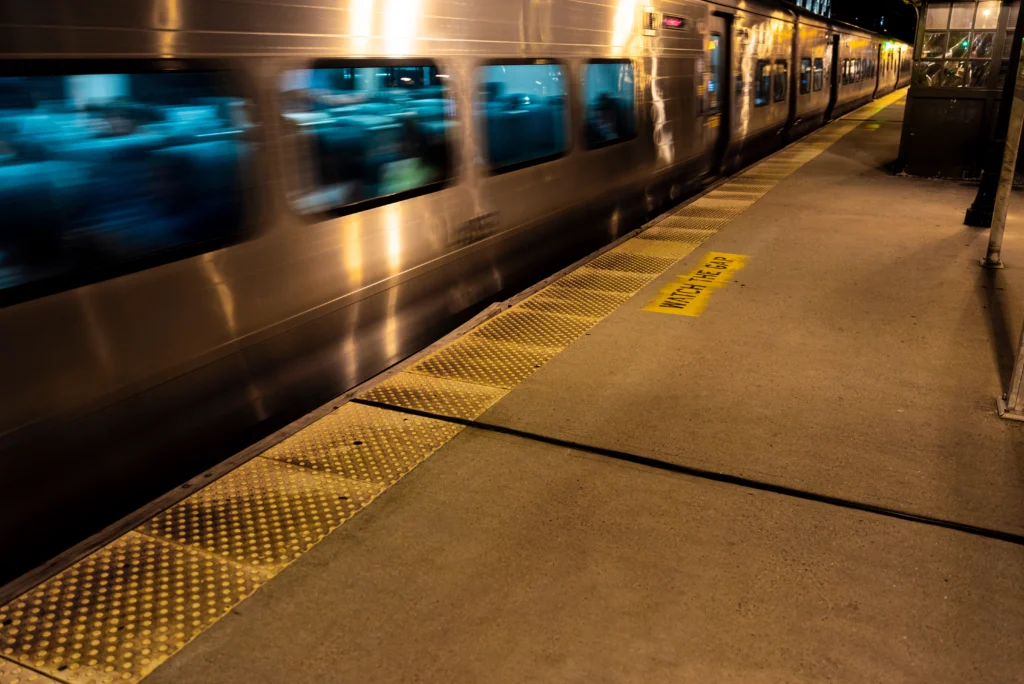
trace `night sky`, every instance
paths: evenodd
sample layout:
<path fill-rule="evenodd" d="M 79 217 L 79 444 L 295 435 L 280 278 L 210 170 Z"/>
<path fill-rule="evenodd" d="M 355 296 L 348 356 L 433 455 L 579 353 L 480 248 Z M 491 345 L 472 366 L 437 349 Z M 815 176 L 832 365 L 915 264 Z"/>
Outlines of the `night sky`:
<path fill-rule="evenodd" d="M 914 9 L 900 0 L 833 0 L 833 18 L 882 33 L 885 33 L 909 43 L 914 42 L 916 15 Z"/>

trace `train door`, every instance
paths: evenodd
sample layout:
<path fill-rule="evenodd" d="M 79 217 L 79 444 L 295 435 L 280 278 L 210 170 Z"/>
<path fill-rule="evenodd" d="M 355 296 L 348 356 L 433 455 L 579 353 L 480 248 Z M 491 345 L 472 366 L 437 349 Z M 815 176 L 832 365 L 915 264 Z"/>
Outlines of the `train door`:
<path fill-rule="evenodd" d="M 716 173 L 720 170 L 728 147 L 732 122 L 732 110 L 730 94 L 732 90 L 730 82 L 732 56 L 729 38 L 732 19 L 731 15 L 716 13 L 710 17 L 709 38 L 707 46 L 708 76 L 706 97 L 707 101 L 705 125 L 716 132 L 715 139 L 712 168 Z"/>
<path fill-rule="evenodd" d="M 834 34 L 831 36 L 832 42 L 832 59 L 830 79 L 830 90 L 829 101 L 825 116 L 826 121 L 831 119 L 838 99 L 840 83 L 840 72 L 839 68 L 840 60 L 840 34 Z"/>
<path fill-rule="evenodd" d="M 883 44 L 879 43 L 872 69 L 875 82 L 874 89 L 872 96 L 872 100 L 879 96 L 882 85 L 881 72 L 879 65 L 883 64 L 884 53 L 883 52 Z"/>

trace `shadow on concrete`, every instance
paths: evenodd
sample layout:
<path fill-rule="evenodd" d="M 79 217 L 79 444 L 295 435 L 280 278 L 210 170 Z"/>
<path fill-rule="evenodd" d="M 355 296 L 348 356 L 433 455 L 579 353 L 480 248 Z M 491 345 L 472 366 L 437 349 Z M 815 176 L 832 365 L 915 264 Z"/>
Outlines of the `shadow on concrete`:
<path fill-rule="evenodd" d="M 1005 297 L 1004 275 L 1003 271 L 979 267 L 978 281 L 980 297 L 988 313 L 986 317 L 989 327 L 991 344 L 1001 383 L 1001 390 L 1005 390 L 1009 385 L 1015 360 L 1014 345 L 1014 333 L 1007 319 L 1008 307 Z"/>

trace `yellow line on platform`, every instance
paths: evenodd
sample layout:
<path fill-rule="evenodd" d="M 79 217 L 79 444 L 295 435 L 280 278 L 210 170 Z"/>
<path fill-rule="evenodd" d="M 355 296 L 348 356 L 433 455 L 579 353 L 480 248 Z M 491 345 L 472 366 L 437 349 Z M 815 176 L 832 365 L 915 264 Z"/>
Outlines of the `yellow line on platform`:
<path fill-rule="evenodd" d="M 0 608 L 0 684 L 35 670 L 67 684 L 138 682 L 464 429 L 450 423 L 350 402 L 183 501 Z M 477 417 L 781 182 L 860 124 L 840 119 L 786 148 L 699 199 L 662 218 L 640 234 L 590 262 L 362 395 L 367 400 L 465 419 Z M 857 115 L 870 117 L 903 97 L 900 91 L 863 107 Z"/>

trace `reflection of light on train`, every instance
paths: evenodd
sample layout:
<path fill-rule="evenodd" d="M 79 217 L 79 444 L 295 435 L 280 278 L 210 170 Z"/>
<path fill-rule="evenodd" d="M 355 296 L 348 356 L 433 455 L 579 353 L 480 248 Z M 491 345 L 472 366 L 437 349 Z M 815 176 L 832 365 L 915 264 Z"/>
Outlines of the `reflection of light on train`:
<path fill-rule="evenodd" d="M 201 256 L 201 262 L 204 272 L 216 291 L 226 326 L 232 337 L 237 336 L 239 331 L 236 319 L 234 297 L 229 284 L 225 280 L 212 252 Z"/>
<path fill-rule="evenodd" d="M 352 50 L 359 55 L 367 52 L 369 44 L 369 39 L 372 34 L 373 26 L 374 0 L 352 0 L 350 7 L 349 24 L 348 31 L 351 38 Z"/>
<path fill-rule="evenodd" d="M 657 58 L 652 60 L 651 79 L 652 113 L 654 128 L 654 142 L 657 149 L 658 161 L 665 165 L 671 165 L 674 160 L 674 137 L 666 116 L 666 106 L 662 80 L 659 75 L 662 61 Z"/>
<path fill-rule="evenodd" d="M 386 52 L 391 55 L 405 55 L 411 53 L 417 37 L 417 32 L 419 16 L 419 6 L 420 0 L 386 0 L 384 20 L 384 35 Z"/>
<path fill-rule="evenodd" d="M 636 0 L 618 0 L 618 4 L 613 21 L 611 46 L 615 49 L 615 54 L 623 55 L 623 48 L 625 48 L 629 39 L 633 34 L 635 28 L 636 18 Z"/>
<path fill-rule="evenodd" d="M 393 275 L 399 272 L 401 264 L 402 252 L 402 213 L 401 206 L 393 204 L 385 207 L 384 224 L 385 228 L 388 274 Z"/>
<path fill-rule="evenodd" d="M 360 214 L 345 218 L 342 224 L 342 241 L 341 252 L 344 271 L 351 286 L 358 287 L 363 284 L 363 248 L 362 236 L 363 224 Z"/>

